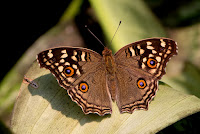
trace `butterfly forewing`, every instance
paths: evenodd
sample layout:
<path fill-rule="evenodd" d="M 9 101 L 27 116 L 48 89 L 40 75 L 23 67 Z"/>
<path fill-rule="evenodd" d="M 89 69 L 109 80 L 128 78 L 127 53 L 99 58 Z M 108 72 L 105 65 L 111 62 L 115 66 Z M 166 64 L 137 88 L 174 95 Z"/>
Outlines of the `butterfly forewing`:
<path fill-rule="evenodd" d="M 79 78 L 84 72 L 82 68 L 86 69 L 90 69 L 87 67 L 85 67 L 87 62 L 91 64 L 95 62 L 98 63 L 100 60 L 101 62 L 101 56 L 97 53 L 87 49 L 75 48 L 59 47 L 61 48 L 55 48 L 44 51 L 38 54 L 37 58 L 39 63 L 41 67 L 44 67 L 48 69 L 54 74 L 58 81 L 60 85 L 66 88 L 73 86 L 73 84 L 75 81 L 75 79 Z"/>
<path fill-rule="evenodd" d="M 165 68 L 167 63 L 172 56 L 177 54 L 177 47 L 176 42 L 173 41 L 173 40 L 165 38 L 149 38 L 151 39 L 147 39 L 132 43 L 132 44 L 127 45 L 121 49 L 115 54 L 116 64 L 126 65 L 130 63 L 132 64 L 135 63 L 134 66 L 137 68 L 142 69 L 142 70 L 151 74 L 155 77 L 159 79 L 165 74 Z"/>

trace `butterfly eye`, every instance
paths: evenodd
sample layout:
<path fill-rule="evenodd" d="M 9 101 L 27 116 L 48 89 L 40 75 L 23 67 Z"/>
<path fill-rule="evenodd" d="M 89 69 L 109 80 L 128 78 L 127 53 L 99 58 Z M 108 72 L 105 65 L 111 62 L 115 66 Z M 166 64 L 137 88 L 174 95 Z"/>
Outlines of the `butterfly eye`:
<path fill-rule="evenodd" d="M 155 59 L 149 58 L 147 62 L 148 67 L 152 68 L 156 68 L 157 64 L 157 61 Z"/>
<path fill-rule="evenodd" d="M 138 88 L 143 89 L 146 87 L 146 82 L 143 78 L 139 78 L 141 79 L 138 79 L 137 84 Z"/>
<path fill-rule="evenodd" d="M 82 82 L 78 85 L 80 86 L 78 87 L 80 91 L 84 92 L 84 93 L 88 91 L 89 87 L 87 83 L 86 82 Z"/>
<path fill-rule="evenodd" d="M 74 69 L 71 67 L 66 67 L 64 71 L 65 75 L 70 77 L 71 76 L 74 74 Z"/>

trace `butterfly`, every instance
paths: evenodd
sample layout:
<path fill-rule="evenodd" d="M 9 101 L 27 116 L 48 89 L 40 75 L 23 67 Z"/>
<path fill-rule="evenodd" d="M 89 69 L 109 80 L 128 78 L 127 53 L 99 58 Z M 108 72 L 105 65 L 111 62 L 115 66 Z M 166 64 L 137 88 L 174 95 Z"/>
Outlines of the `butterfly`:
<path fill-rule="evenodd" d="M 166 64 L 173 55 L 177 55 L 177 45 L 175 41 L 167 38 L 149 38 L 126 45 L 113 55 L 111 50 L 105 47 L 101 55 L 98 53 L 89 49 L 74 47 L 61 47 L 49 49 L 41 52 L 37 55 L 37 60 L 41 67 L 48 69 L 56 78 L 60 86 L 64 88 L 73 101 L 77 103 L 85 114 L 95 113 L 101 116 L 112 113 L 111 101 L 116 101 L 119 111 L 122 113 L 126 112 L 131 113 L 136 109 L 147 109 L 150 102 L 155 95 L 158 88 L 158 82 L 165 73 Z"/>

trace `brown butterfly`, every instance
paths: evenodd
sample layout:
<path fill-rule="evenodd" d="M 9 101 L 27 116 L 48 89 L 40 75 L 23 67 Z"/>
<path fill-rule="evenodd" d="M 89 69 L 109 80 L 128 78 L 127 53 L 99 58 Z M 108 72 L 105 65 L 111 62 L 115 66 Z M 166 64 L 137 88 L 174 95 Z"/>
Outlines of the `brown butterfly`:
<path fill-rule="evenodd" d="M 132 113 L 136 109 L 148 109 L 148 105 L 149 103 L 155 95 L 158 88 L 158 81 L 165 73 L 165 68 L 167 63 L 172 56 L 177 54 L 177 45 L 173 40 L 165 38 L 151 38 L 129 44 L 122 48 L 116 53 L 113 55 L 111 50 L 106 47 L 104 49 L 101 56 L 100 54 L 89 49 L 69 47 L 62 47 L 46 50 L 39 53 L 37 58 L 40 66 L 50 70 L 51 72 L 56 78 L 58 82 L 68 93 L 72 100 L 80 106 L 85 114 L 96 113 L 101 116 L 107 114 L 111 114 L 112 110 L 111 102 L 115 100 L 121 113 L 127 112 Z"/>

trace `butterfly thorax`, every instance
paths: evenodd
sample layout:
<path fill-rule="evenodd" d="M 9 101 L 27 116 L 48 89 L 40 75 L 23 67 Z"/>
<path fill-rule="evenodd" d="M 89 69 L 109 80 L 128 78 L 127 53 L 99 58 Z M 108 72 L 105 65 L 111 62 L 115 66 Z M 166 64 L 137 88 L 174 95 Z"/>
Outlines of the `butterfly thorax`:
<path fill-rule="evenodd" d="M 111 74 L 111 75 L 115 73 L 115 63 L 112 53 L 112 51 L 106 47 L 105 47 L 102 53 L 104 62 L 105 62 L 106 66 L 107 73 Z"/>
<path fill-rule="evenodd" d="M 105 62 L 106 68 L 107 78 L 107 82 L 109 83 L 107 83 L 109 91 L 111 95 L 112 100 L 115 100 L 116 98 L 116 92 L 115 94 L 116 88 L 115 74 L 116 72 L 116 66 L 114 58 L 112 54 L 112 51 L 106 47 L 105 47 L 102 53 L 104 62 Z"/>

